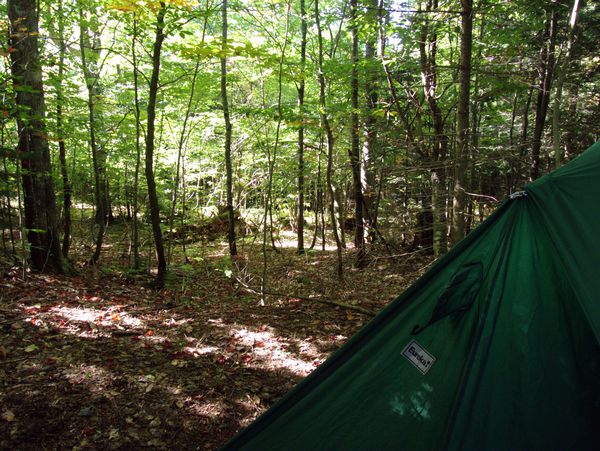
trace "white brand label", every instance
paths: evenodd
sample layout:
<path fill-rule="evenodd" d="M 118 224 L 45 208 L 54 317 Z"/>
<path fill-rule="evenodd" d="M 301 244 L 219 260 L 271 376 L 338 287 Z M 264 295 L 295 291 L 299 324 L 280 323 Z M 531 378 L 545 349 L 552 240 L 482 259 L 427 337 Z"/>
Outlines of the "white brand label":
<path fill-rule="evenodd" d="M 434 364 L 435 358 L 429 353 L 420 345 L 414 340 L 411 340 L 402 351 L 402 355 L 410 361 L 422 374 L 426 374 Z"/>

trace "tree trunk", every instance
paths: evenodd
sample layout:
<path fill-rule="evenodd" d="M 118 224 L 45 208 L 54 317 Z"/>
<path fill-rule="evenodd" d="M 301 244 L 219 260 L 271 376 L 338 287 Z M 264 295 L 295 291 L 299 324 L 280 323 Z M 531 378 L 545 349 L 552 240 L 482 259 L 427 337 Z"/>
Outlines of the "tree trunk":
<path fill-rule="evenodd" d="M 138 34 L 138 27 L 137 29 L 138 20 L 137 16 L 134 16 L 133 23 L 132 57 L 134 88 L 134 99 L 136 128 L 135 139 L 135 145 L 136 155 L 134 176 L 133 199 L 133 229 L 132 233 L 134 264 L 134 268 L 139 269 L 140 265 L 139 242 L 139 177 L 141 161 L 141 147 L 140 143 L 141 133 L 141 116 L 139 96 L 138 65 L 137 58 L 136 45 Z"/>
<path fill-rule="evenodd" d="M 540 159 L 542 137 L 544 130 L 551 91 L 554 67 L 555 53 L 555 46 L 557 30 L 557 19 L 556 4 L 553 0 L 551 15 L 550 19 L 546 19 L 544 33 L 544 40 L 540 55 L 539 78 L 539 88 L 536 103 L 536 111 L 534 133 L 532 141 L 531 152 L 530 180 L 534 180 L 538 178 L 540 174 Z"/>
<path fill-rule="evenodd" d="M 71 213 L 70 209 L 72 204 L 71 197 L 71 187 L 68 174 L 66 157 L 65 134 L 63 127 L 63 110 L 64 98 L 62 84 L 64 73 L 65 47 L 63 5 L 62 0 L 59 0 L 57 13 L 58 17 L 58 39 L 59 51 L 58 76 L 56 90 L 57 99 L 56 102 L 56 124 L 59 149 L 59 156 L 63 193 L 63 230 L 62 253 L 66 260 L 69 253 L 71 241 Z"/>
<path fill-rule="evenodd" d="M 569 21 L 569 30 L 564 57 L 561 63 L 558 67 L 558 75 L 552 113 L 553 146 L 555 159 L 555 167 L 560 167 L 562 160 L 562 153 L 560 143 L 561 134 L 560 117 L 560 110 L 562 98 L 563 87 L 570 64 L 573 44 L 575 37 L 575 31 L 580 5 L 580 0 L 574 0 Z"/>
<path fill-rule="evenodd" d="M 163 288 L 167 269 L 167 267 L 160 224 L 160 213 L 153 167 L 154 154 L 155 144 L 154 140 L 155 134 L 156 104 L 158 89 L 161 58 L 161 50 L 163 42 L 165 38 L 164 31 L 164 22 L 166 11 L 165 3 L 161 2 L 157 14 L 155 39 L 153 47 L 152 60 L 152 73 L 150 81 L 147 114 L 148 118 L 146 140 L 145 165 L 145 171 L 147 182 L 150 211 L 150 216 L 155 244 L 158 270 L 155 282 L 157 288 Z"/>
<path fill-rule="evenodd" d="M 433 152 L 431 156 L 432 163 L 431 176 L 432 193 L 431 197 L 433 220 L 433 241 L 434 255 L 438 257 L 447 252 L 446 207 L 446 176 L 444 163 L 447 157 L 448 137 L 444 130 L 444 121 L 441 110 L 437 101 L 437 69 L 436 65 L 437 47 L 437 32 L 429 30 L 429 19 L 425 19 L 420 31 L 419 47 L 421 74 L 425 98 L 429 107 L 433 125 L 434 137 Z M 427 2 L 427 12 L 435 10 L 438 4 L 437 0 Z"/>
<path fill-rule="evenodd" d="M 232 125 L 231 125 L 227 92 L 227 59 L 226 55 L 227 49 L 228 24 L 227 22 L 228 0 L 223 0 L 222 5 L 222 50 L 223 54 L 221 58 L 221 96 L 225 126 L 225 153 L 226 175 L 226 191 L 227 203 L 226 207 L 228 214 L 228 239 L 230 255 L 233 257 L 237 255 L 237 251 L 234 218 L 233 195 L 233 185 L 231 151 Z"/>
<path fill-rule="evenodd" d="M 38 43 L 38 14 L 36 0 L 8 0 L 8 9 L 10 45 L 14 50 L 10 54 L 13 85 L 16 89 L 16 103 L 22 113 L 16 116 L 19 137 L 17 150 L 20 156 L 22 169 L 21 173 L 24 195 L 25 221 L 30 249 L 30 263 L 32 268 L 39 271 L 47 271 L 64 272 L 67 268 L 62 256 L 58 226 L 58 220 L 49 147 L 44 123 L 45 109 L 41 64 Z"/>
<path fill-rule="evenodd" d="M 319 1 L 315 0 L 314 7 L 318 46 L 318 65 L 319 107 L 321 122 L 326 133 L 327 151 L 327 158 L 326 181 L 329 197 L 329 206 L 332 231 L 336 245 L 337 263 L 337 268 L 336 270 L 338 278 L 343 279 L 343 273 L 342 244 L 338 232 L 335 211 L 335 195 L 332 183 L 334 138 L 327 113 L 327 109 L 325 93 L 326 91 L 325 79 L 323 71 L 323 47 L 322 32 L 320 20 Z"/>
<path fill-rule="evenodd" d="M 365 226 L 365 236 L 368 236 L 371 243 L 375 242 L 377 235 L 375 231 L 378 212 L 374 210 L 375 202 L 375 179 L 372 160 L 376 157 L 378 139 L 376 114 L 376 110 L 378 101 L 376 61 L 376 45 L 379 34 L 380 18 L 383 9 L 382 0 L 370 0 L 366 16 L 371 29 L 371 23 L 377 32 L 369 32 L 365 41 L 365 79 L 364 88 L 366 112 L 364 127 L 364 140 L 362 148 L 361 171 L 361 179 L 363 198 L 363 214 Z"/>
<path fill-rule="evenodd" d="M 461 0 L 462 9 L 461 14 L 460 51 L 458 80 L 459 90 L 458 95 L 457 120 L 456 153 L 454 179 L 453 219 L 452 228 L 452 245 L 455 245 L 464 238 L 466 229 L 465 216 L 465 211 L 467 200 L 466 190 L 467 184 L 467 171 L 469 155 L 469 118 L 470 86 L 472 43 L 473 15 L 472 0 Z"/>
<path fill-rule="evenodd" d="M 359 106 L 358 93 L 359 89 L 358 70 L 358 48 L 359 44 L 358 40 L 357 19 L 357 0 L 350 0 L 350 21 L 352 41 L 352 45 L 351 58 L 352 62 L 351 79 L 351 146 L 349 149 L 349 156 L 352 170 L 354 199 L 355 209 L 354 208 L 355 229 L 354 244 L 357 250 L 356 267 L 363 268 L 366 264 L 366 259 L 363 210 L 364 204 L 361 171 L 359 116 L 358 117 Z M 344 230 L 344 222 L 340 225 Z"/>
<path fill-rule="evenodd" d="M 300 119 L 300 125 L 298 129 L 298 215 L 297 238 L 297 249 L 298 253 L 304 253 L 304 190 L 304 173 L 305 169 L 304 164 L 304 108 L 305 86 L 306 51 L 307 39 L 307 13 L 305 4 L 305 0 L 300 0 L 301 30 L 300 67 L 300 78 L 297 89 L 298 93 L 298 112 Z"/>
<path fill-rule="evenodd" d="M 17 255 L 14 234 L 14 228 L 12 216 L 11 193 L 12 195 L 10 176 L 8 169 L 6 154 L 3 154 L 2 160 L 3 162 L 3 170 L 5 175 L 6 189 L 6 207 L 7 221 L 9 226 L 9 230 L 11 246 L 11 253 L 13 260 L 17 261 Z M 5 147 L 5 124 L 3 120 L 0 126 L 0 146 Z M 13 182 L 18 183 L 18 179 Z M 2 234 L 3 238 L 4 240 L 4 234 Z"/>
<path fill-rule="evenodd" d="M 96 212 L 95 219 L 97 226 L 97 233 L 94 252 L 90 260 L 91 264 L 96 264 L 100 257 L 106 227 L 108 210 L 106 190 L 106 155 L 103 149 L 98 144 L 96 136 L 97 130 L 97 107 L 96 103 L 99 93 L 99 70 L 96 62 L 99 57 L 99 35 L 96 29 L 92 30 L 92 38 L 88 34 L 89 30 L 88 21 L 84 19 L 83 7 L 81 5 L 79 10 L 80 18 L 80 34 L 79 39 L 82 68 L 88 95 L 87 102 L 89 122 L 89 135 L 94 173 L 94 188 Z M 88 58 L 87 50 L 92 58 Z"/>
<path fill-rule="evenodd" d="M 173 185 L 173 192 L 171 206 L 169 216 L 169 237 L 167 257 L 168 264 L 170 264 L 172 256 L 172 251 L 174 219 L 179 185 L 180 181 L 180 171 L 182 163 L 182 153 L 186 138 L 187 130 L 187 126 L 192 110 L 193 99 L 195 95 L 196 81 L 198 76 L 200 65 L 200 61 L 196 62 L 192 79 L 191 86 L 181 131 L 178 142 L 176 171 L 175 178 Z"/>

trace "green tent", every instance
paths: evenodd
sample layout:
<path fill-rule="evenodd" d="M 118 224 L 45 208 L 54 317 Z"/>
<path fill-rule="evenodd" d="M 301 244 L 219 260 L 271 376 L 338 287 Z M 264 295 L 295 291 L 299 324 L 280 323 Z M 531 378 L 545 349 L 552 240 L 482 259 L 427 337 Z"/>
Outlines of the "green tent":
<path fill-rule="evenodd" d="M 600 450 L 600 141 L 575 160 L 532 183 L 506 201 L 499 209 L 304 381 L 226 445 L 224 449 L 275 450 L 425 450 L 436 449 L 469 450 Z"/>

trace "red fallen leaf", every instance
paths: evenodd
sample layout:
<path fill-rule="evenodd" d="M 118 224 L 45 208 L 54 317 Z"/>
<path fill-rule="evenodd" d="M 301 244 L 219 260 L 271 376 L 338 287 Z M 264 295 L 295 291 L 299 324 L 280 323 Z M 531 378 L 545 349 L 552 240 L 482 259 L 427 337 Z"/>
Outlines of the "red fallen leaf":
<path fill-rule="evenodd" d="M 37 319 L 35 318 L 31 318 L 30 320 L 31 324 L 35 325 L 37 323 Z"/>
<path fill-rule="evenodd" d="M 114 321 L 120 321 L 121 319 L 120 314 L 118 313 L 114 313 L 111 315 L 111 319 Z"/>
<path fill-rule="evenodd" d="M 220 364 L 226 363 L 227 359 L 224 355 L 220 354 L 216 359 L 216 362 Z"/>
<path fill-rule="evenodd" d="M 95 431 L 94 428 L 88 426 L 82 429 L 81 434 L 84 436 L 88 436 L 92 435 Z"/>
<path fill-rule="evenodd" d="M 259 332 L 265 332 L 267 330 L 267 326 L 265 325 L 261 325 L 258 329 Z"/>
<path fill-rule="evenodd" d="M 62 328 L 66 326 L 67 322 L 67 320 L 66 322 L 63 318 L 63 320 L 61 320 L 59 324 L 59 328 Z"/>
<path fill-rule="evenodd" d="M 288 301 L 288 303 L 293 304 L 301 302 L 301 300 L 297 298 L 290 298 Z"/>
<path fill-rule="evenodd" d="M 319 360 L 315 360 L 312 362 L 312 366 L 315 367 L 319 366 L 321 362 Z"/>
<path fill-rule="evenodd" d="M 241 357 L 241 361 L 244 363 L 249 363 L 252 359 L 252 357 L 251 356 L 247 354 L 243 354 Z"/>
<path fill-rule="evenodd" d="M 265 345 L 264 341 L 257 341 L 255 344 L 255 346 L 260 348 L 265 347 Z"/>
<path fill-rule="evenodd" d="M 153 336 L 154 334 L 152 330 L 148 330 L 144 335 L 148 337 Z"/>

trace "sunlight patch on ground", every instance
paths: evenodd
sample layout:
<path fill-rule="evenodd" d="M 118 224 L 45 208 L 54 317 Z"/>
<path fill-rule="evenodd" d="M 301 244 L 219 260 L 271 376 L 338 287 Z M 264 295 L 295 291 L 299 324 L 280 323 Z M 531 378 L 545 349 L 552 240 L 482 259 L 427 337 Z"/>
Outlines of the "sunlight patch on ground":
<path fill-rule="evenodd" d="M 114 375 L 110 372 L 103 368 L 93 365 L 80 364 L 80 365 L 68 368 L 61 372 L 67 381 L 74 385 L 82 385 L 89 389 L 92 392 L 96 393 L 103 392 L 112 382 Z"/>
<path fill-rule="evenodd" d="M 208 346 L 189 347 L 185 347 L 181 350 L 191 355 L 201 355 L 206 354 L 215 353 L 219 351 L 219 348 L 218 348 L 214 346 L 210 346 L 206 345 Z"/>
<path fill-rule="evenodd" d="M 246 353 L 251 357 L 245 364 L 250 367 L 257 367 L 266 366 L 273 369 L 284 369 L 300 376 L 307 376 L 320 362 L 317 358 L 319 353 L 316 347 L 308 340 L 295 340 L 274 335 L 269 330 L 259 331 L 251 331 L 245 328 L 231 328 L 229 332 L 232 340 L 228 348 Z M 300 349 L 300 354 L 305 356 L 307 360 L 300 359 L 291 354 L 288 350 L 291 342 Z"/>
<path fill-rule="evenodd" d="M 214 419 L 217 419 L 224 413 L 225 409 L 224 403 L 220 401 L 214 402 L 208 402 L 198 405 L 197 404 L 190 407 L 191 412 L 198 415 Z"/>

